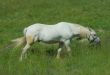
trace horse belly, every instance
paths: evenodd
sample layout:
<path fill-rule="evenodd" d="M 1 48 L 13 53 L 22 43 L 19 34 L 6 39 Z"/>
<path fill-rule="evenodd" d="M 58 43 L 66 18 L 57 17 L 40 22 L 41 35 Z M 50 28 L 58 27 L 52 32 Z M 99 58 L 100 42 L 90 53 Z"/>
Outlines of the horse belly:
<path fill-rule="evenodd" d="M 39 40 L 46 43 L 55 43 L 61 40 L 59 39 L 61 38 L 59 34 L 54 31 L 48 31 L 46 30 L 42 32 L 39 34 Z"/>

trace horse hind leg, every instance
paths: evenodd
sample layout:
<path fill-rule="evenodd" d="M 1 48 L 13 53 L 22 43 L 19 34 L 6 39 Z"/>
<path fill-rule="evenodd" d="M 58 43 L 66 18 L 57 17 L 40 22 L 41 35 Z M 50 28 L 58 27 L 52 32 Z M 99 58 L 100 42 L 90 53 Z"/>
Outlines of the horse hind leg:
<path fill-rule="evenodd" d="M 24 57 L 27 51 L 30 47 L 33 42 L 33 40 L 34 40 L 32 36 L 27 36 L 26 39 L 26 44 L 22 51 L 20 58 L 20 61 L 22 61 L 23 57 L 23 55 Z"/>

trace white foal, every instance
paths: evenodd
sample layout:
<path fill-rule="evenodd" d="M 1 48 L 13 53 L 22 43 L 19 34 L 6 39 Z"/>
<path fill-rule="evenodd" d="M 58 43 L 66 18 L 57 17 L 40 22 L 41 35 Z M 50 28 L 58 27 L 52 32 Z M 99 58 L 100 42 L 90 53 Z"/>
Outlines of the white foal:
<path fill-rule="evenodd" d="M 41 41 L 39 42 L 50 43 L 59 43 L 59 46 L 57 54 L 57 58 L 60 58 L 60 54 L 64 46 L 66 48 L 69 53 L 71 50 L 70 45 L 70 41 L 71 43 L 72 38 L 77 37 L 81 39 L 81 38 L 85 38 L 89 40 L 91 42 L 99 43 L 100 41 L 99 37 L 97 36 L 95 31 L 93 29 L 82 26 L 78 24 L 69 23 L 65 22 L 61 22 L 53 25 L 39 24 L 41 23 L 34 24 L 24 29 L 24 36 L 20 38 L 18 38 L 14 40 L 11 41 L 17 42 L 17 46 L 18 46 L 24 43 L 25 42 L 26 44 L 21 54 L 20 60 L 22 60 L 23 57 L 27 51 L 31 46 L 32 43 L 38 42 Z"/>

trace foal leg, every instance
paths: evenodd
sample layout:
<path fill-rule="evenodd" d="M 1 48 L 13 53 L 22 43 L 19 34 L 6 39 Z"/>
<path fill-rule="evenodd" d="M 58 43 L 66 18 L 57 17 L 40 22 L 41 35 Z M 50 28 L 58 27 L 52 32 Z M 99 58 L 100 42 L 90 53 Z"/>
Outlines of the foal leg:
<path fill-rule="evenodd" d="M 63 42 L 59 42 L 59 46 L 56 58 L 59 59 L 60 58 L 60 54 L 62 50 L 63 46 L 64 48 L 64 43 Z"/>
<path fill-rule="evenodd" d="M 30 47 L 30 46 L 33 42 L 33 38 L 31 36 L 27 36 L 29 37 L 26 37 L 26 42 L 27 42 L 25 46 L 22 51 L 20 59 L 21 62 L 22 60 L 24 55 L 26 58 L 25 54 Z"/>

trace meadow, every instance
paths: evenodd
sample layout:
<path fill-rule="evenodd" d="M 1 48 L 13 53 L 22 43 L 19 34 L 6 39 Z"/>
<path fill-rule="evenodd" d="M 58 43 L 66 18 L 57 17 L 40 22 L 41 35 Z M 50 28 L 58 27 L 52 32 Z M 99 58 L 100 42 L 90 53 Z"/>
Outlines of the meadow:
<path fill-rule="evenodd" d="M 110 0 L 0 0 L 0 75 L 110 75 L 110 29 L 109 31 L 110 25 Z M 40 43 L 35 43 L 30 49 L 28 53 L 28 57 L 21 62 L 19 62 L 19 59 L 23 46 L 18 48 L 6 47 L 9 45 L 11 45 L 10 40 L 14 39 L 15 38 L 23 36 L 23 29 L 28 26 L 35 23 L 54 24 L 62 21 L 76 23 L 93 28 L 101 39 L 101 46 L 99 47 L 90 47 L 87 41 L 82 43 L 76 40 L 73 40 L 71 46 L 72 50 L 71 52 L 71 56 L 66 55 L 66 54 L 67 53 L 63 52 L 61 59 L 58 60 L 55 58 L 57 50 L 58 45 L 57 44 L 53 45 L 53 44 L 49 45 Z"/>

